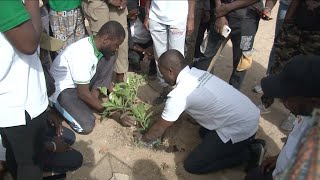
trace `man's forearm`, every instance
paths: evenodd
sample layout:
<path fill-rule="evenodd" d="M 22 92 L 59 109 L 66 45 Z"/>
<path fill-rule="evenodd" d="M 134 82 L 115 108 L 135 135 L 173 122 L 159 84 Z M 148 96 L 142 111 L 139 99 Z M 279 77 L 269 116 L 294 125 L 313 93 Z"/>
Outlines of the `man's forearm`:
<path fill-rule="evenodd" d="M 215 7 L 219 7 L 221 4 L 221 0 L 217 0 L 213 1 L 215 2 Z"/>
<path fill-rule="evenodd" d="M 25 0 L 25 6 L 31 17 L 31 19 L 35 32 L 35 37 L 38 43 L 39 43 L 41 35 L 42 29 L 41 19 L 40 15 L 39 0 Z"/>
<path fill-rule="evenodd" d="M 195 9 L 195 1 L 197 0 L 188 0 L 188 20 L 190 18 L 194 19 Z"/>
<path fill-rule="evenodd" d="M 151 0 L 146 0 L 145 3 L 145 18 L 149 18 L 149 14 L 151 2 Z"/>
<path fill-rule="evenodd" d="M 278 0 L 266 0 L 265 7 L 266 8 L 267 8 L 271 11 L 275 5 L 277 1 Z"/>
<path fill-rule="evenodd" d="M 95 97 L 90 93 L 79 93 L 78 91 L 78 94 L 79 98 L 89 105 L 90 106 L 96 110 L 100 112 L 101 112 L 105 109 L 104 108 L 102 105 L 102 101 L 99 99 Z"/>
<path fill-rule="evenodd" d="M 150 129 L 143 135 L 142 140 L 143 141 L 148 143 L 153 141 L 162 136 L 168 127 L 169 127 L 174 123 L 161 119 L 156 122 L 156 123 L 152 125 Z"/>

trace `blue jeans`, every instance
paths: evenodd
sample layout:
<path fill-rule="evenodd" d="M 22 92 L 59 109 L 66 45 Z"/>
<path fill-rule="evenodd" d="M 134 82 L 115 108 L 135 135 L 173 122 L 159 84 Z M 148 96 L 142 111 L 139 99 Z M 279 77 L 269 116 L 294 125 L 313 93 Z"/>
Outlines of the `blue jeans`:
<path fill-rule="evenodd" d="M 278 11 L 276 24 L 275 31 L 275 37 L 276 37 L 280 29 L 281 28 L 284 21 L 285 16 L 288 9 L 289 5 L 284 4 L 280 2 Z M 270 74 L 270 70 L 275 60 L 275 51 L 274 44 L 270 53 L 268 65 L 266 73 L 268 75 Z"/>

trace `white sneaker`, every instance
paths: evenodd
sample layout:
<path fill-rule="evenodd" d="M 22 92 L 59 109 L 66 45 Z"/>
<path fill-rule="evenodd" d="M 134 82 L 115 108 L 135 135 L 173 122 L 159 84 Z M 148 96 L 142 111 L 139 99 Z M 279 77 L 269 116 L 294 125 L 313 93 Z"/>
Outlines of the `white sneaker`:
<path fill-rule="evenodd" d="M 265 107 L 261 102 L 258 106 L 257 104 L 257 108 L 260 110 L 260 114 L 267 114 L 271 112 L 270 108 L 265 108 Z"/>
<path fill-rule="evenodd" d="M 283 120 L 280 126 L 280 129 L 287 131 L 291 131 L 293 128 L 295 124 L 294 123 L 296 119 L 296 118 L 291 112 L 289 116 L 287 119 Z"/>
<path fill-rule="evenodd" d="M 258 84 L 253 87 L 253 91 L 259 94 L 262 94 L 263 92 L 262 88 L 260 84 Z"/>

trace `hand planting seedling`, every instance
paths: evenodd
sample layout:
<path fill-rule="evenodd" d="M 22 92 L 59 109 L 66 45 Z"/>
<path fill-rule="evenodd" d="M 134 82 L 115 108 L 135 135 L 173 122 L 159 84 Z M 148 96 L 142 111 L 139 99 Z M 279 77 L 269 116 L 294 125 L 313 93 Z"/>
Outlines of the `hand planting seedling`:
<path fill-rule="evenodd" d="M 136 121 L 138 125 L 139 131 L 144 132 L 150 127 L 152 113 L 148 112 L 150 106 L 142 102 L 140 102 L 137 96 L 138 89 L 145 81 L 143 76 L 136 74 L 130 75 L 127 78 L 126 82 L 119 83 L 114 86 L 113 92 L 107 95 L 107 87 L 101 87 L 99 91 L 109 97 L 109 101 L 105 102 L 102 105 L 106 108 L 102 114 L 104 116 L 109 116 L 117 112 L 121 114 L 121 118 L 125 116 L 131 117 Z"/>

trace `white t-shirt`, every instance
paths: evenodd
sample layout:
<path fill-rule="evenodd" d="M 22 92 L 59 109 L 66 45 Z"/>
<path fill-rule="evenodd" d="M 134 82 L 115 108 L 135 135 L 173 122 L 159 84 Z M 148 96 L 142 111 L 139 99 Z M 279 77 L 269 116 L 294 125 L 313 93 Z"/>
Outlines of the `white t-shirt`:
<path fill-rule="evenodd" d="M 167 25 L 173 25 L 184 24 L 187 22 L 188 8 L 188 0 L 152 0 L 151 3 L 149 15 L 149 18 L 159 23 L 161 23 Z"/>
<path fill-rule="evenodd" d="M 51 101 L 55 103 L 60 93 L 64 90 L 68 88 L 76 88 L 76 84 L 89 84 L 92 78 L 96 72 L 96 67 L 98 62 L 98 58 L 96 56 L 94 52 L 94 48 L 90 42 L 90 37 L 86 37 L 70 45 L 62 52 L 56 57 L 51 66 L 50 71 L 55 80 L 55 85 L 56 91 L 50 98 Z"/>
<path fill-rule="evenodd" d="M 163 119 L 167 121 L 176 121 L 184 110 L 197 121 L 203 127 L 210 130 L 216 130 L 222 141 L 226 143 L 230 140 L 235 143 L 245 140 L 255 134 L 258 128 L 258 124 L 260 115 L 259 111 L 256 106 L 252 103 L 250 99 L 224 81 L 213 75 L 205 71 L 194 68 L 191 69 L 187 66 L 179 73 L 176 84 L 176 88 L 169 93 L 162 116 Z"/>
<path fill-rule="evenodd" d="M 0 75 L 0 112 L 1 118 L 0 123 L 0 127 L 9 127 L 22 125 L 26 125 L 25 116 L 25 111 L 27 111 L 31 118 L 35 118 L 45 111 L 48 105 L 48 100 L 46 90 L 45 78 L 39 57 L 36 53 L 32 55 L 26 55 L 14 49 L 2 33 L 0 33 L 0 52 L 1 56 Z"/>
<path fill-rule="evenodd" d="M 307 128 L 311 127 L 312 123 L 312 117 L 306 116 L 305 117 L 301 117 L 301 121 L 299 123 L 297 119 L 295 122 L 295 125 L 293 129 L 288 136 L 286 144 L 283 147 L 278 157 L 276 164 L 275 170 L 273 171 L 273 175 L 274 177 L 283 172 L 292 158 L 301 138 Z"/>

